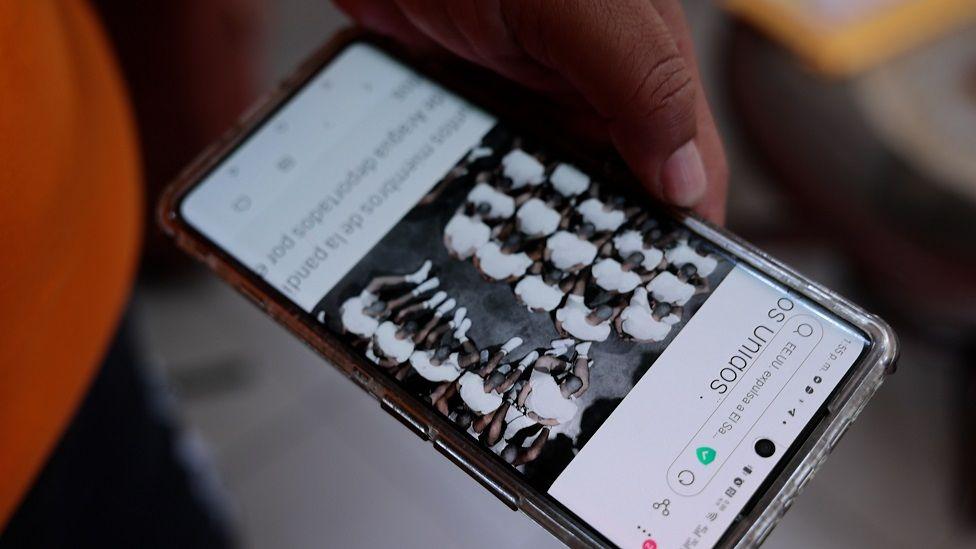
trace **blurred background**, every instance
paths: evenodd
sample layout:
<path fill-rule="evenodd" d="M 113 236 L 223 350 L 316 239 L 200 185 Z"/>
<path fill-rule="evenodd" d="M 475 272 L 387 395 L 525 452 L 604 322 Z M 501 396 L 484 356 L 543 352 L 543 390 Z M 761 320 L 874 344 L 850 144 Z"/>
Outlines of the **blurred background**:
<path fill-rule="evenodd" d="M 720 7 L 710 2 L 686 1 L 705 83 L 727 148 L 731 170 L 729 227 L 799 270 L 888 319 L 902 338 L 901 364 L 767 543 L 766 547 L 976 547 L 976 375 L 976 89 L 976 28 L 959 23 L 972 2 L 910 2 L 924 7 L 891 16 L 885 5 L 899 2 L 788 2 L 743 0 Z M 555 547 L 557 542 L 523 515 L 513 512 L 377 407 L 377 403 L 210 274 L 183 261 L 163 239 L 153 235 L 132 310 L 150 375 L 170 398 L 163 403 L 185 429 L 180 449 L 200 473 L 201 490 L 224 511 L 241 544 L 250 547 L 484 546 Z M 117 45 L 136 104 L 150 188 L 159 189 L 256 99 L 348 21 L 326 0 L 128 2 L 104 0 L 96 2 Z M 781 6 L 808 4 L 811 13 L 786 13 Z M 180 37 L 162 22 L 179 20 Z"/>

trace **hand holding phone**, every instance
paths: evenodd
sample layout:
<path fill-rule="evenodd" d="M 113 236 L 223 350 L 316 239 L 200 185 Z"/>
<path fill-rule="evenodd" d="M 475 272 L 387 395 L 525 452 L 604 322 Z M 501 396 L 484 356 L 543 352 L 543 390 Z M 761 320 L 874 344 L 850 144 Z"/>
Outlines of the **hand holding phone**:
<path fill-rule="evenodd" d="M 176 240 L 350 376 L 388 411 L 515 509 L 521 509 L 567 543 L 651 547 L 755 545 L 763 539 L 880 384 L 896 357 L 895 337 L 883 322 L 698 217 L 656 206 L 615 166 L 584 154 L 531 116 L 512 117 L 492 86 L 464 98 L 446 87 L 463 79 L 455 73 L 429 72 L 368 36 L 350 34 L 329 45 L 273 98 L 181 177 L 160 205 L 163 223 Z"/>
<path fill-rule="evenodd" d="M 690 31 L 678 0 L 628 0 L 609 2 L 479 2 L 461 3 L 444 0 L 424 2 L 377 0 L 337 1 L 357 22 L 423 50 L 443 48 L 555 100 L 561 122 L 614 145 L 648 191 L 660 201 L 680 207 L 692 208 L 709 220 L 723 222 L 728 172 L 722 146 L 700 79 Z"/>

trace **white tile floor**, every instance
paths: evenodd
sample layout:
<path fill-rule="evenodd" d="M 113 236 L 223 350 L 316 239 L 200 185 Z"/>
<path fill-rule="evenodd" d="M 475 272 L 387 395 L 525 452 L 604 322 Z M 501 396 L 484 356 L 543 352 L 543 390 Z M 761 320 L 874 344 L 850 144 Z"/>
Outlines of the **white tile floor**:
<path fill-rule="evenodd" d="M 143 326 L 147 348 L 161 361 L 176 391 L 184 421 L 207 441 L 227 492 L 245 545 L 251 547 L 498 547 L 556 547 L 558 543 L 523 515 L 511 512 L 450 463 L 381 411 L 376 403 L 240 297 L 206 274 L 165 287 L 140 287 L 135 311 Z M 771 548 L 860 547 L 976 547 L 976 536 L 964 533 L 954 521 L 951 405 L 958 368 L 949 357 L 910 340 L 905 345 L 900 371 L 892 377 L 766 544 Z M 343 21 L 333 8 L 320 0 L 289 0 L 274 3 L 275 18 L 270 51 L 272 77 L 283 74 Z M 838 270 L 836 260 L 815 250 L 794 250 L 784 258 L 831 285 Z M 714 18 L 699 9 L 690 14 L 697 35 L 714 27 Z M 736 178 L 752 188 L 755 177 L 735 158 Z M 733 221 L 755 201 L 733 201 Z"/>

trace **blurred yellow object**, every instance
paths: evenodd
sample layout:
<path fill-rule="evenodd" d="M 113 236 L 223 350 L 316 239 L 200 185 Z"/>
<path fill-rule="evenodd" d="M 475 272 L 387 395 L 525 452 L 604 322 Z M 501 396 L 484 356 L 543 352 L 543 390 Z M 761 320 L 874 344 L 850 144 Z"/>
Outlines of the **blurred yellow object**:
<path fill-rule="evenodd" d="M 724 0 L 723 7 L 729 12 L 756 26 L 794 52 L 819 72 L 834 77 L 850 76 L 869 68 L 891 57 L 951 31 L 976 22 L 976 0 Z"/>

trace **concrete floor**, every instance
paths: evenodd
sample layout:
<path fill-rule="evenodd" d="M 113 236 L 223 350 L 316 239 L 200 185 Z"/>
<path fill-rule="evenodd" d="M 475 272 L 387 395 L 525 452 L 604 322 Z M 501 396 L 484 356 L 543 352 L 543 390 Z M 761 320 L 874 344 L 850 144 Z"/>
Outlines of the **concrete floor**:
<path fill-rule="evenodd" d="M 253 547 L 456 547 L 555 547 L 560 544 L 523 515 L 511 512 L 480 486 L 380 410 L 376 403 L 247 302 L 207 274 L 166 286 L 140 286 L 136 296 L 136 311 L 147 347 L 167 376 L 178 402 L 181 419 L 205 442 L 245 546 Z M 899 372 L 891 378 L 765 545 L 772 548 L 839 547 L 976 547 L 976 537 L 957 525 L 955 508 L 952 408 L 960 368 L 947 353 L 907 337 Z M 342 17 L 327 3 L 317 0 L 287 0 L 273 3 L 275 15 L 269 46 L 269 82 L 282 75 L 342 23 Z M 779 199 L 731 140 L 729 144 L 733 183 L 730 224 L 735 229 Z M 830 286 L 846 288 L 845 264 L 826 248 L 790 245 L 770 251 Z M 707 85 L 713 85 L 714 61 L 709 54 L 719 20 L 703 3 L 697 3 L 690 15 L 702 51 Z M 727 124 L 721 104 L 716 104 L 720 125 Z"/>

